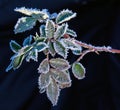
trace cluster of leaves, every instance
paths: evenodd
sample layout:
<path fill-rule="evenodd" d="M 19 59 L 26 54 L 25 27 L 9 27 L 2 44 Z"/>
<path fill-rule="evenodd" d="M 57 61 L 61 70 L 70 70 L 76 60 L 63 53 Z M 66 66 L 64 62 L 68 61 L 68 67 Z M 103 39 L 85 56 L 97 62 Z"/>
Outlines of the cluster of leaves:
<path fill-rule="evenodd" d="M 40 93 L 46 92 L 47 96 L 52 103 L 54 107 L 57 103 L 60 92 L 61 89 L 66 88 L 71 86 L 71 81 L 69 69 L 72 67 L 72 72 L 75 77 L 79 79 L 83 79 L 85 76 L 85 69 L 81 63 L 76 61 L 71 64 L 67 61 L 67 57 L 69 50 L 75 55 L 80 55 L 82 51 L 82 49 L 79 45 L 72 41 L 73 38 L 78 37 L 77 36 L 76 32 L 70 29 L 69 28 L 67 23 L 66 22 L 75 17 L 76 17 L 76 13 L 74 13 L 68 9 L 64 10 L 57 14 L 58 13 L 49 14 L 48 10 L 44 9 L 41 11 L 37 9 L 30 9 L 23 7 L 21 8 L 16 8 L 15 11 L 25 14 L 28 17 L 23 17 L 19 18 L 16 25 L 15 26 L 15 30 L 14 28 L 15 33 L 19 33 L 32 29 L 35 25 L 37 21 L 41 23 L 40 30 L 40 34 L 36 33 L 36 35 L 31 35 L 26 38 L 23 42 L 23 46 L 12 40 L 11 39 L 10 46 L 11 50 L 15 53 L 11 58 L 11 62 L 9 66 L 7 67 L 6 71 L 8 71 L 13 68 L 14 70 L 19 68 L 21 65 L 24 59 L 28 62 L 31 60 L 38 61 L 38 55 L 39 51 L 44 53 L 46 57 L 40 64 L 38 68 L 38 73 L 40 73 L 39 80 L 38 78 L 38 83 L 40 91 Z M 61 57 L 57 58 L 55 57 L 57 53 Z"/>

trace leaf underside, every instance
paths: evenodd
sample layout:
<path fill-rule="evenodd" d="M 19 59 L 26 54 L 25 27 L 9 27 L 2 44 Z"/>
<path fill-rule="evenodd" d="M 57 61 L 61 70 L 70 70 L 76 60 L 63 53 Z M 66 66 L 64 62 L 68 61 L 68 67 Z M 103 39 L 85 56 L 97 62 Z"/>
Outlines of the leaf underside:
<path fill-rule="evenodd" d="M 60 94 L 60 90 L 58 86 L 53 78 L 51 78 L 50 84 L 48 86 L 46 90 L 47 96 L 52 103 L 54 107 L 56 104 L 57 104 L 59 95 Z"/>
<path fill-rule="evenodd" d="M 57 82 L 61 84 L 69 84 L 71 81 L 69 74 L 68 75 L 65 71 L 61 71 L 56 69 L 50 69 L 50 73 Z"/>
<path fill-rule="evenodd" d="M 50 65 L 54 68 L 58 69 L 59 70 L 68 70 L 70 67 L 69 62 L 66 60 L 59 58 L 54 58 L 50 60 Z"/>
<path fill-rule="evenodd" d="M 38 67 L 38 72 L 41 73 L 45 74 L 49 72 L 49 67 L 50 69 L 49 63 L 47 58 L 43 60 L 40 64 L 39 69 Z"/>
<path fill-rule="evenodd" d="M 43 89 L 47 88 L 50 83 L 50 75 L 48 74 L 40 74 L 39 79 L 38 77 L 38 81 L 39 89 Z"/>

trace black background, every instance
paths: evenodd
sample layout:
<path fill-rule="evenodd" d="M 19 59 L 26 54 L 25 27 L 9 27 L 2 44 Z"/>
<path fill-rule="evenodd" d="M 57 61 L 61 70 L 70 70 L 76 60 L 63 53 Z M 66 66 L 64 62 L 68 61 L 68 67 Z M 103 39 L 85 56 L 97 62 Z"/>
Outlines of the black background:
<path fill-rule="evenodd" d="M 59 99 L 57 106 L 53 107 L 48 99 L 47 100 L 46 94 L 40 94 L 38 87 L 38 80 L 39 74 L 37 73 L 37 69 L 39 65 L 39 62 L 34 62 L 32 61 L 29 63 L 24 62 L 18 70 L 14 71 L 9 71 L 8 73 L 4 72 L 10 61 L 9 59 L 13 54 L 9 47 L 9 43 L 11 39 L 15 40 L 21 44 L 25 37 L 30 34 L 35 34 L 35 31 L 38 31 L 37 26 L 33 29 L 24 33 L 15 35 L 13 30 L 18 18 L 25 15 L 17 13 L 13 11 L 16 7 L 20 7 L 24 6 L 30 8 L 37 8 L 41 9 L 46 8 L 51 12 L 58 12 L 63 9 L 68 9 L 72 10 L 77 13 L 77 17 L 73 19 L 69 22 L 71 28 L 77 31 L 78 36 L 78 40 L 100 46 L 105 45 L 109 45 L 115 48 L 120 49 L 120 1 L 114 0 L 103 0 L 105 1 L 99 0 L 60 0 L 0 0 L 0 110 L 120 110 L 120 55 L 107 53 L 101 53 L 99 56 L 93 53 L 86 55 L 84 59 L 80 62 L 86 67 L 87 74 L 86 72 L 86 78 L 80 81 L 74 78 L 71 73 L 72 80 L 72 87 L 62 90 Z M 70 54 L 68 58 L 71 62 L 77 58 Z M 43 59 L 43 54 L 39 54 L 39 61 Z"/>

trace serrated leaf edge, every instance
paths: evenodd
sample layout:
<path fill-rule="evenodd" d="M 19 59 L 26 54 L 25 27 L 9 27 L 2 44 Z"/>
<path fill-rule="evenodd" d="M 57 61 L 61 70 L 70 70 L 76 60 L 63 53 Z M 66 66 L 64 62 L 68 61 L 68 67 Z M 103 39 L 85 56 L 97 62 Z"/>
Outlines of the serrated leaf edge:
<path fill-rule="evenodd" d="M 56 23 L 59 24 L 60 24 L 64 22 L 68 21 L 73 18 L 76 17 L 77 13 L 73 13 L 72 11 L 68 9 L 65 9 L 63 10 L 59 13 L 58 14 L 56 18 Z M 65 19 L 60 22 L 57 22 L 58 17 L 62 14 L 65 12 L 69 12 L 74 14 L 70 16 L 72 17 L 69 17 Z"/>

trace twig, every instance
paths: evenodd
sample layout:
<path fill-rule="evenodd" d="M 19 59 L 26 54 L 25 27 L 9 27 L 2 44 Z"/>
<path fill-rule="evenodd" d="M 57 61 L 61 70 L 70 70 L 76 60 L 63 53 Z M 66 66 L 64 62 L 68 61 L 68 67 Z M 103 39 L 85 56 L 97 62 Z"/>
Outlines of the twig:
<path fill-rule="evenodd" d="M 87 54 L 91 52 L 94 52 L 94 50 L 87 50 L 83 51 L 80 55 L 80 57 L 75 61 L 79 62 L 82 58 L 83 60 L 83 57 Z"/>
<path fill-rule="evenodd" d="M 103 47 L 97 46 L 92 46 L 94 45 L 84 43 L 80 41 L 74 40 L 76 39 L 71 39 L 72 41 L 73 42 L 77 44 L 77 45 L 81 45 L 80 46 L 85 48 L 86 49 L 88 50 L 85 50 L 81 53 L 79 58 L 76 60 L 79 61 L 87 54 L 91 52 L 96 52 L 94 53 L 99 54 L 99 52 L 104 52 L 115 53 L 120 54 L 120 50 L 114 49 L 113 49 L 109 46 L 105 47 L 107 46 L 101 46 Z M 68 34 L 68 36 L 69 36 L 69 35 Z"/>
<path fill-rule="evenodd" d="M 49 61 L 49 51 L 46 56 L 46 57 Z"/>
<path fill-rule="evenodd" d="M 78 41 L 74 39 L 73 38 L 73 42 L 74 42 L 82 47 L 89 49 L 91 51 L 95 50 L 93 51 L 96 52 L 103 52 L 116 53 L 120 54 L 120 50 L 114 49 L 113 50 L 110 46 L 104 47 L 106 46 L 98 47 L 100 46 L 95 46 L 81 42 L 82 41 Z"/>

